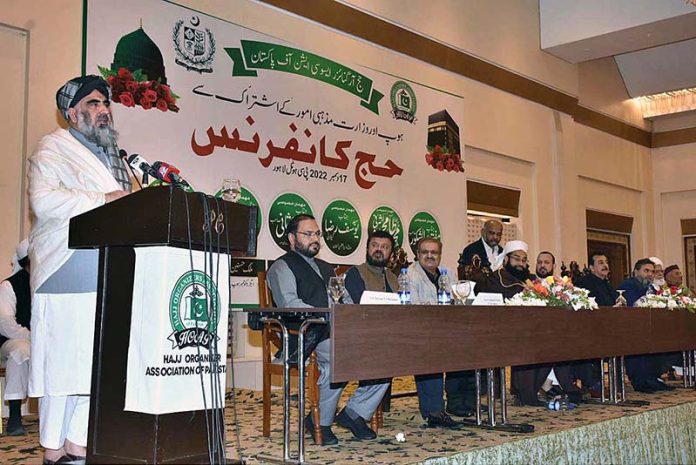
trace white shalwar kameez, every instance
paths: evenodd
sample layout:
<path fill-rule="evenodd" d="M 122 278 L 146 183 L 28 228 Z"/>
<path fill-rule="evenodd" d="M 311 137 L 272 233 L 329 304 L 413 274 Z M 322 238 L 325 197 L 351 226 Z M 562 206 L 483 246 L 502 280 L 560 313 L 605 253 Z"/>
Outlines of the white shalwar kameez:
<path fill-rule="evenodd" d="M 17 299 L 13 288 L 9 281 L 1 281 L 0 286 L 0 334 L 9 339 L 0 347 L 0 360 L 6 365 L 6 382 L 3 396 L 5 401 L 26 399 L 30 366 L 30 330 L 20 325 L 16 319 L 16 311 Z"/>
<path fill-rule="evenodd" d="M 96 292 L 68 293 L 41 293 L 41 286 L 66 263 L 75 251 L 68 248 L 69 220 L 75 216 L 105 204 L 105 193 L 122 189 L 110 172 L 93 153 L 66 130 L 58 129 L 43 138 L 29 161 L 29 199 L 34 220 L 29 239 L 29 256 L 31 264 L 32 311 L 31 328 L 32 334 L 31 349 L 32 359 L 29 386 L 29 396 L 40 397 L 40 443 L 44 448 L 57 449 L 63 447 L 66 438 L 79 446 L 86 446 L 96 299 Z"/>

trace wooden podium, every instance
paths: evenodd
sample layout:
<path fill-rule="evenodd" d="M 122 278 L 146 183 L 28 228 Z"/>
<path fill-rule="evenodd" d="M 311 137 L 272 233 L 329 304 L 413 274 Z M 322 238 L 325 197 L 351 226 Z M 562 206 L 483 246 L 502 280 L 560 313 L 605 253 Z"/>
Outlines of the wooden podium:
<path fill-rule="evenodd" d="M 199 250 L 212 250 L 219 253 L 228 253 L 237 256 L 254 256 L 256 252 L 256 231 L 257 209 L 212 198 L 199 193 L 188 193 L 172 187 L 150 187 L 73 218 L 70 223 L 69 248 L 99 248 L 99 269 L 87 452 L 87 463 L 209 463 L 205 410 L 156 415 L 124 411 L 128 352 L 130 333 L 136 247 L 163 246 Z M 212 220 L 212 242 L 204 225 L 206 217 Z M 223 419 L 222 408 L 206 412 Z M 220 249 L 216 248 L 218 233 Z"/>

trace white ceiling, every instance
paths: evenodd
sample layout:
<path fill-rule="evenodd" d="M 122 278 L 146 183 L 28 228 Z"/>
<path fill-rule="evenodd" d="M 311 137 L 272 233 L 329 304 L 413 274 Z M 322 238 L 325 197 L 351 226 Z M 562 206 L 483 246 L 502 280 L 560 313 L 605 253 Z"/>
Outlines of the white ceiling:
<path fill-rule="evenodd" d="M 630 96 L 634 97 L 696 86 L 696 7 L 683 0 L 539 0 L 540 10 L 540 33 L 542 49 L 571 63 L 576 63 L 606 57 L 614 56 Z"/>

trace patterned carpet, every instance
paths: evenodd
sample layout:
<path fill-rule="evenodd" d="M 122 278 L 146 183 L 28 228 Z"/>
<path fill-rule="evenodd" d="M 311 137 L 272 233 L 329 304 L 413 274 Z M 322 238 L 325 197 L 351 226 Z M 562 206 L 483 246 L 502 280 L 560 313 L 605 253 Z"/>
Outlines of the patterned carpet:
<path fill-rule="evenodd" d="M 470 429 L 448 430 L 426 428 L 418 413 L 416 397 L 409 397 L 392 400 L 391 412 L 385 413 L 384 425 L 375 441 L 358 441 L 353 439 L 350 432 L 337 426 L 333 428 L 339 439 L 339 445 L 327 447 L 315 446 L 310 438 L 306 442 L 306 459 L 315 463 L 338 464 L 398 464 L 427 463 L 429 459 L 450 456 L 459 452 L 485 448 L 508 442 L 561 431 L 576 427 L 696 401 L 696 391 L 682 389 L 654 394 L 636 394 L 628 388 L 627 393 L 629 399 L 649 400 L 651 404 L 645 407 L 607 406 L 584 404 L 572 411 L 556 412 L 536 407 L 512 407 L 508 409 L 510 423 L 530 423 L 536 426 L 536 431 L 530 435 Z M 271 437 L 267 438 L 261 437 L 261 392 L 238 390 L 236 396 L 241 448 L 245 460 L 250 464 L 263 463 L 254 457 L 259 454 L 282 455 L 282 397 L 274 393 L 274 400 Z M 29 417 L 24 419 L 28 432 L 26 436 L 17 438 L 4 436 L 0 437 L 0 464 L 40 464 L 40 449 L 38 445 L 38 426 L 36 417 Z M 233 420 L 232 408 L 226 409 L 227 423 L 228 458 L 238 457 Z M 413 389 L 412 379 L 406 378 L 395 383 L 395 392 Z M 406 438 L 405 442 L 400 443 L 395 440 L 395 434 L 403 432 Z M 291 450 L 296 451 L 295 433 L 293 429 L 293 442 Z M 292 420 L 295 429 L 296 415 Z M 233 403 L 228 399 L 228 407 Z"/>

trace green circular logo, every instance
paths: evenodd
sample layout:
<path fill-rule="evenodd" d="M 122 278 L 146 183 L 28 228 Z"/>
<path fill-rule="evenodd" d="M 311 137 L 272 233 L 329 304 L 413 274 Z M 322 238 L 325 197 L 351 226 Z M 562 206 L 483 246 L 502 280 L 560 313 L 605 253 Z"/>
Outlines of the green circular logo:
<path fill-rule="evenodd" d="M 399 216 L 395 210 L 388 206 L 380 206 L 372 212 L 368 222 L 368 234 L 370 234 L 376 230 L 381 230 L 390 233 L 395 240 L 397 246 L 400 247 L 403 245 L 404 234 L 404 230 L 402 222 Z"/>
<path fill-rule="evenodd" d="M 419 240 L 426 237 L 441 239 L 441 231 L 438 222 L 430 213 L 421 211 L 415 214 L 409 224 L 408 236 L 411 249 L 414 254 L 417 252 L 416 247 Z"/>
<path fill-rule="evenodd" d="M 415 116 L 417 108 L 416 94 L 408 83 L 404 81 L 396 81 L 393 85 L 390 92 L 390 100 L 392 107 L 392 114 L 396 119 L 405 120 L 411 123 L 415 120 Z"/>
<path fill-rule="evenodd" d="M 291 219 L 300 214 L 308 214 L 313 215 L 312 209 L 306 200 L 298 194 L 292 193 L 285 193 L 275 199 L 270 208 L 268 216 L 268 224 L 270 233 L 272 238 L 277 245 L 284 250 L 289 251 L 289 244 L 286 233 L 286 228 Z"/>
<path fill-rule="evenodd" d="M 242 186 L 241 189 L 241 194 L 238 203 L 242 205 L 251 206 L 257 207 L 257 225 L 256 223 L 257 237 L 260 232 L 262 225 L 262 214 L 260 206 L 258 201 L 254 194 L 249 190 Z M 222 198 L 222 189 L 220 189 L 213 195 L 217 198 Z"/>
<path fill-rule="evenodd" d="M 362 229 L 361 221 L 357 210 L 349 202 L 342 200 L 335 200 L 328 205 L 324 211 L 322 218 L 322 233 L 325 243 L 332 252 L 340 256 L 346 256 L 350 255 L 357 250 L 361 239 Z"/>
<path fill-rule="evenodd" d="M 198 270 L 194 270 L 183 273 L 175 284 L 170 297 L 169 304 L 170 323 L 174 331 L 172 340 L 175 347 L 183 348 L 194 346 L 209 347 L 216 334 L 219 319 L 220 297 L 216 285 L 210 276 Z"/>

